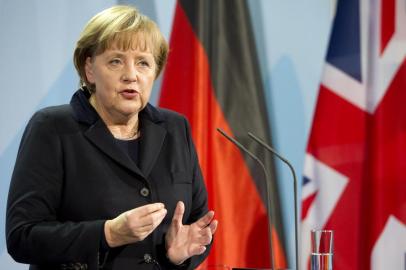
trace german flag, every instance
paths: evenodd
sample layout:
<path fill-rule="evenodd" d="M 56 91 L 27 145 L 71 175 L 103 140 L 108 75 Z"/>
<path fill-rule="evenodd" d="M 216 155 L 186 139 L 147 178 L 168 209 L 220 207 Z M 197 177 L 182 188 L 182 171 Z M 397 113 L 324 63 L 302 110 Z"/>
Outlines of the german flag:
<path fill-rule="evenodd" d="M 232 267 L 247 267 L 262 268 L 271 267 L 266 204 L 266 186 L 264 177 L 252 160 L 217 132 L 215 128 L 220 128 L 230 134 L 262 159 L 271 177 L 271 193 L 274 218 L 272 232 L 273 248 L 276 268 L 286 268 L 286 263 L 281 216 L 277 184 L 274 177 L 274 168 L 272 156 L 261 148 L 247 136 L 248 130 L 269 142 L 271 142 L 268 116 L 265 104 L 265 100 L 248 7 L 245 0 L 181 0 L 177 2 L 170 44 L 170 53 L 163 79 L 159 106 L 174 110 L 186 115 L 191 124 L 192 132 L 209 195 L 209 207 L 215 211 L 219 226 L 210 255 L 206 261 L 206 265 L 226 265 Z"/>

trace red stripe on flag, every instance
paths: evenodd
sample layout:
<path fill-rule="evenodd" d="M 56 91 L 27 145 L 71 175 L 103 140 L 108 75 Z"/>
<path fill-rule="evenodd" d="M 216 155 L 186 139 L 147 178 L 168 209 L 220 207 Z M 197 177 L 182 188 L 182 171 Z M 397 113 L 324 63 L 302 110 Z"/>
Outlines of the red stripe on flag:
<path fill-rule="evenodd" d="M 395 29 L 395 19 L 396 21 L 395 12 L 395 1 L 397 0 L 381 0 L 381 37 L 380 48 L 380 52 L 382 55 L 389 41 L 392 37 L 394 33 Z"/>
<path fill-rule="evenodd" d="M 399 68 L 384 97 L 373 116 L 373 120 L 368 131 L 369 136 L 368 140 L 370 152 L 367 162 L 368 166 L 368 173 L 365 178 L 365 187 L 363 191 L 365 200 L 363 214 L 365 233 L 362 240 L 366 245 L 365 251 L 362 255 L 364 265 L 369 269 L 371 252 L 386 224 L 390 215 L 394 216 L 406 225 L 406 187 L 404 179 L 406 164 L 406 93 L 405 89 L 406 83 L 406 60 L 404 60 Z"/>
<path fill-rule="evenodd" d="M 203 48 L 193 32 L 192 28 L 182 8 L 177 4 L 170 45 L 171 49 L 163 81 L 160 102 L 160 106 L 175 110 L 187 116 L 190 122 L 193 136 L 209 195 L 209 207 L 213 208 L 220 223 L 214 239 L 214 243 L 207 264 L 212 265 L 228 265 L 234 267 L 269 267 L 270 263 L 266 210 L 257 191 L 243 157 L 237 148 L 227 141 L 215 131 L 218 126 L 230 134 L 233 134 L 214 95 L 210 75 L 210 70 L 207 57 Z M 273 231 L 277 267 L 285 267 L 285 261 L 281 244 L 275 231 Z"/>
<path fill-rule="evenodd" d="M 310 207 L 317 195 L 317 192 L 315 192 L 315 193 L 311 195 L 302 201 L 302 207 L 301 220 L 305 219 L 309 210 Z"/>

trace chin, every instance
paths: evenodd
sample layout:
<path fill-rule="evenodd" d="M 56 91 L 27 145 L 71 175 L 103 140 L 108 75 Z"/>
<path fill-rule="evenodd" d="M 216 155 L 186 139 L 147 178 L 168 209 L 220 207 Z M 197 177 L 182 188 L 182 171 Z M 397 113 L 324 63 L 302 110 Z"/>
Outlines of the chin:
<path fill-rule="evenodd" d="M 121 113 L 124 115 L 129 117 L 130 116 L 137 114 L 142 110 L 141 106 L 137 106 L 135 107 L 136 106 L 132 107 L 122 108 Z"/>

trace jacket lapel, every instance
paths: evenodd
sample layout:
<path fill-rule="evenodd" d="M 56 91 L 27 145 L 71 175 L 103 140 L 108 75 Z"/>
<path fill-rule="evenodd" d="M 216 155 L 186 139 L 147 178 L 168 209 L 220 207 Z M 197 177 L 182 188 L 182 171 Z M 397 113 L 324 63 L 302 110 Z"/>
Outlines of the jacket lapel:
<path fill-rule="evenodd" d="M 89 127 L 87 131 L 85 131 L 85 136 L 98 148 L 117 162 L 128 169 L 145 178 L 143 173 L 141 171 L 136 165 L 116 144 L 113 137 L 101 119 L 98 119 L 94 124 Z"/>
<path fill-rule="evenodd" d="M 151 119 L 143 118 L 141 120 L 141 136 L 140 153 L 139 151 L 140 159 L 140 166 L 141 170 L 146 177 L 148 177 L 158 157 L 162 147 L 167 132 L 166 129 L 150 120 Z"/>

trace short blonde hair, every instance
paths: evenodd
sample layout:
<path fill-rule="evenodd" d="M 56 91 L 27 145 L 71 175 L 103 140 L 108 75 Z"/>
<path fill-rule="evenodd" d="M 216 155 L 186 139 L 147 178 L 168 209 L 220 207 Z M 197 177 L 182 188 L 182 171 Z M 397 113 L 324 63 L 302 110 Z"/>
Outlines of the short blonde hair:
<path fill-rule="evenodd" d="M 143 50 L 150 50 L 154 57 L 155 62 L 157 66 L 156 77 L 158 77 L 166 63 L 168 51 L 168 45 L 165 39 L 156 24 L 146 16 L 138 12 L 136 7 L 119 5 L 107 9 L 95 15 L 87 24 L 81 34 L 75 48 L 73 61 L 80 78 L 80 86 L 87 86 L 89 90 L 94 90 L 92 85 L 87 80 L 85 70 L 86 59 L 102 53 L 107 49 L 111 48 L 114 42 L 118 49 L 127 50 L 130 48 L 137 48 Z"/>

